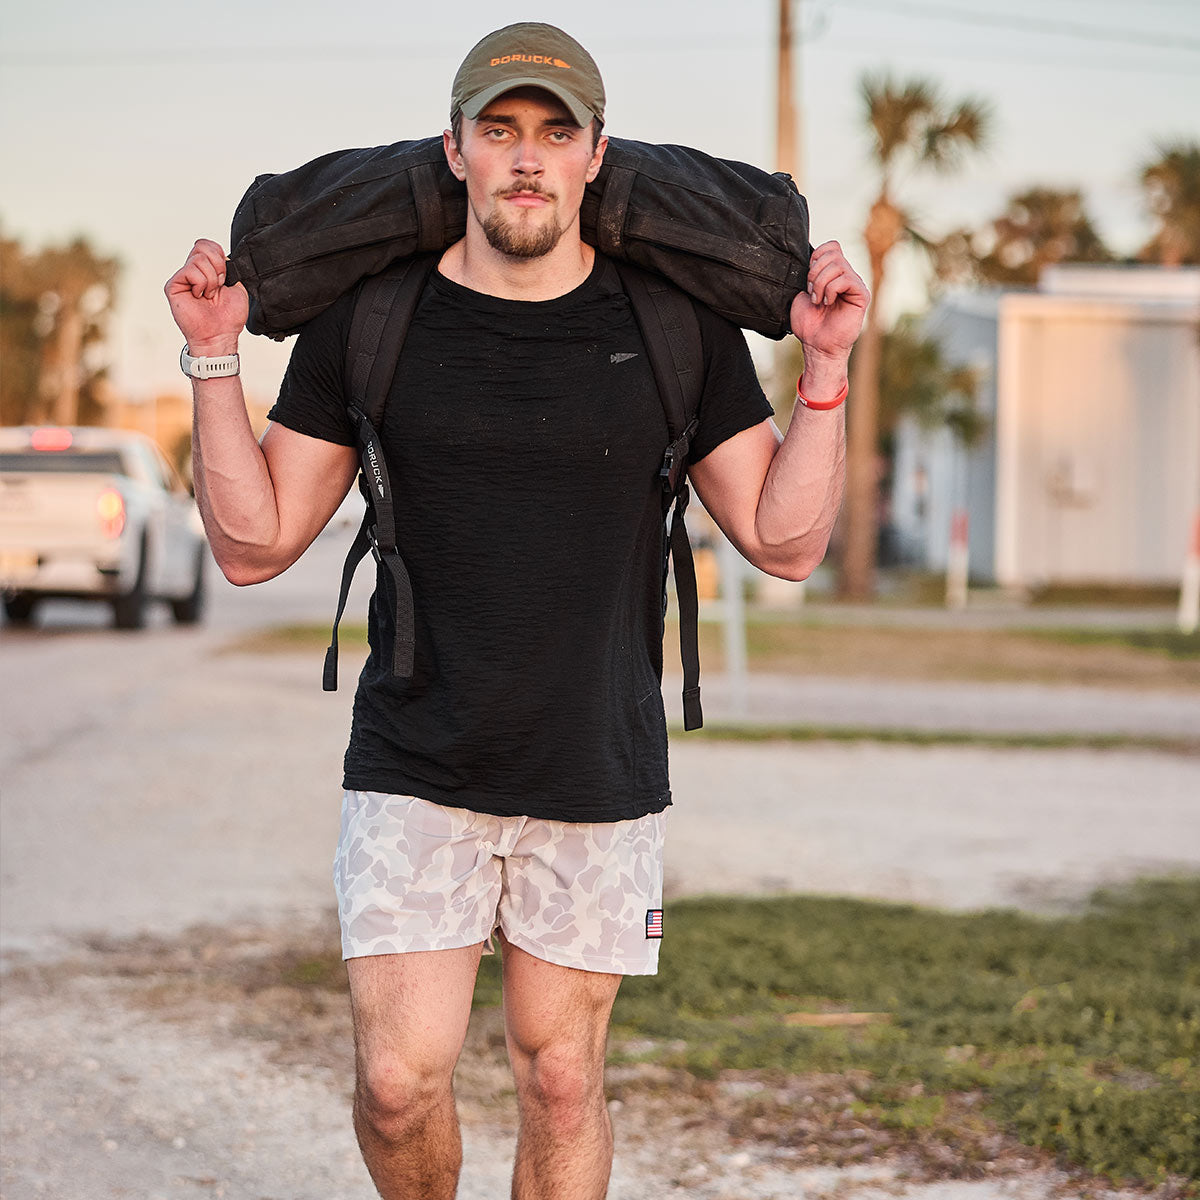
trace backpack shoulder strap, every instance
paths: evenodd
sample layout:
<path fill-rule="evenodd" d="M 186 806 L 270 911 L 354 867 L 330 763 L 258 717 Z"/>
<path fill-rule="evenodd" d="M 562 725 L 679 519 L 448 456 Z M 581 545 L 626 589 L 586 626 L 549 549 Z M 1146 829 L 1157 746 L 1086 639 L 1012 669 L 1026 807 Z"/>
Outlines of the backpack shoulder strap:
<path fill-rule="evenodd" d="M 623 287 L 629 297 L 650 358 L 651 365 L 660 394 L 673 444 L 685 439 L 677 450 L 682 462 L 695 429 L 704 379 L 703 345 L 694 299 L 667 280 L 624 262 L 614 262 Z"/>
<path fill-rule="evenodd" d="M 661 472 L 665 517 L 674 507 L 663 561 L 663 604 L 665 616 L 668 560 L 673 560 L 680 619 L 680 651 L 683 674 L 684 730 L 699 729 L 704 721 L 700 702 L 698 634 L 698 596 L 694 562 L 685 522 L 690 493 L 686 479 L 687 455 L 698 424 L 698 411 L 704 380 L 704 354 L 699 322 L 692 298 L 665 280 L 625 263 L 616 263 L 618 274 L 630 301 L 644 341 L 667 420 L 671 441 L 665 451 Z"/>
<path fill-rule="evenodd" d="M 439 256 L 431 254 L 400 260 L 383 272 L 369 277 L 360 285 L 348 340 L 345 364 L 345 394 L 351 418 L 357 425 L 356 408 L 376 429 L 380 425 L 401 349 L 421 295 Z"/>
<path fill-rule="evenodd" d="M 379 565 L 396 624 L 393 652 L 393 673 L 403 678 L 412 676 L 415 639 L 415 620 L 411 582 L 396 545 L 393 494 L 378 435 L 401 350 L 420 297 L 439 256 L 432 254 L 403 260 L 364 281 L 359 288 L 347 344 L 344 391 L 348 413 L 356 433 L 361 465 L 359 485 L 368 505 L 362 523 L 344 562 L 339 600 L 323 672 L 323 690 L 337 690 L 338 629 L 355 570 L 369 548 Z"/>

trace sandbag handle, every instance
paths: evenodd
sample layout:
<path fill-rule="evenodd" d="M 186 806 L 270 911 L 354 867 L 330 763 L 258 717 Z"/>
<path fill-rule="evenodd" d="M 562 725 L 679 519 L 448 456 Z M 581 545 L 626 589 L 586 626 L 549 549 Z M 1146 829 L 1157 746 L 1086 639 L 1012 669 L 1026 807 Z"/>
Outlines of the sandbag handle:
<path fill-rule="evenodd" d="M 612 166 L 608 170 L 596 223 L 596 243 L 601 252 L 619 256 L 622 252 L 623 233 L 629 201 L 637 173 L 631 168 Z"/>

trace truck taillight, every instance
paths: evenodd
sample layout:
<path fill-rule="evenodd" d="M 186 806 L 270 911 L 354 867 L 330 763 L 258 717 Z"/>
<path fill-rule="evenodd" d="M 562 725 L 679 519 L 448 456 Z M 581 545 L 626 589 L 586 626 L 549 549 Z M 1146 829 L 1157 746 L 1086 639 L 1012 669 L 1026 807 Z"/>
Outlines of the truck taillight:
<path fill-rule="evenodd" d="M 114 539 L 120 536 L 125 524 L 126 516 L 124 500 L 120 492 L 113 488 L 106 488 L 97 498 L 97 511 L 104 536 Z"/>
<path fill-rule="evenodd" d="M 73 443 L 73 435 L 70 429 L 55 427 L 42 427 L 33 431 L 30 438 L 30 445 L 33 450 L 55 452 L 69 449 Z"/>

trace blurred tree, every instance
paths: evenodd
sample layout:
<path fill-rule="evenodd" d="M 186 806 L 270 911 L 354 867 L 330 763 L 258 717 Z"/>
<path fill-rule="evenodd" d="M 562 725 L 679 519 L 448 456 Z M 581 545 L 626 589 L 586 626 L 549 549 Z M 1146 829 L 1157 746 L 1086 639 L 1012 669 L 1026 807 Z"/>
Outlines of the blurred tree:
<path fill-rule="evenodd" d="M 986 252 L 977 255 L 975 274 L 980 281 L 1001 284 L 1036 284 L 1043 268 L 1059 262 L 1111 262 L 1113 257 L 1101 240 L 1085 210 L 1081 192 L 1036 186 L 1011 196 L 1003 213 L 992 221 L 989 233 L 973 242 L 984 240 L 991 243 Z"/>
<path fill-rule="evenodd" d="M 948 426 L 965 446 L 977 442 L 988 427 L 988 420 L 977 410 L 978 373 L 969 367 L 948 363 L 936 338 L 922 336 L 919 317 L 905 316 L 883 338 L 880 365 L 881 390 L 880 429 L 885 439 L 892 436 L 901 417 L 910 413 L 925 427 Z"/>
<path fill-rule="evenodd" d="M 40 337 L 37 331 L 39 311 L 36 295 L 26 284 L 26 258 L 18 242 L 8 238 L 0 238 L 0 370 L 0 425 L 21 424 L 31 400 L 37 396 L 41 362 Z"/>
<path fill-rule="evenodd" d="M 878 536 L 879 488 L 879 416 L 880 374 L 884 332 L 880 316 L 881 298 L 887 281 L 887 259 L 896 246 L 909 239 L 929 247 L 929 240 L 915 234 L 912 220 L 894 197 L 900 172 L 923 169 L 948 170 L 958 165 L 964 152 L 984 145 L 990 121 L 987 106 L 969 99 L 952 106 L 944 101 L 933 84 L 920 79 L 901 84 L 887 77 L 867 76 L 859 87 L 872 140 L 873 157 L 880 173 L 880 185 L 865 228 L 873 300 L 851 364 L 852 402 L 848 413 L 847 484 L 839 591 L 846 598 L 865 599 L 873 595 Z"/>
<path fill-rule="evenodd" d="M 1181 140 L 1157 145 L 1158 158 L 1144 165 L 1140 177 L 1149 208 L 1158 220 L 1160 227 L 1139 254 L 1143 260 L 1174 266 L 1200 264 L 1200 142 Z"/>
<path fill-rule="evenodd" d="M 5 368 L 0 374 L 0 420 L 7 424 L 49 421 L 59 424 L 94 423 L 104 415 L 100 392 L 107 370 L 95 352 L 104 344 L 115 299 L 119 261 L 99 256 L 85 239 L 80 236 L 65 246 L 49 247 L 31 254 L 13 239 L 0 239 L 0 310 Z"/>

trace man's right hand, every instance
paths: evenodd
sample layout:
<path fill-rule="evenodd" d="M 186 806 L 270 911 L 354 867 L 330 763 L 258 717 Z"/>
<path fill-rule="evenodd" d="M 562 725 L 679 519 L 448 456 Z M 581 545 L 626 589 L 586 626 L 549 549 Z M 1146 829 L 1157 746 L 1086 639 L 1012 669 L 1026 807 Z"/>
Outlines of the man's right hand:
<path fill-rule="evenodd" d="M 249 300 L 247 290 L 239 283 L 229 287 L 224 286 L 226 260 L 223 248 L 212 240 L 202 239 L 196 242 L 185 263 L 167 282 L 164 289 L 175 321 L 184 335 L 190 353 L 194 356 L 223 356 L 237 352 L 238 338 L 247 321 Z"/>

